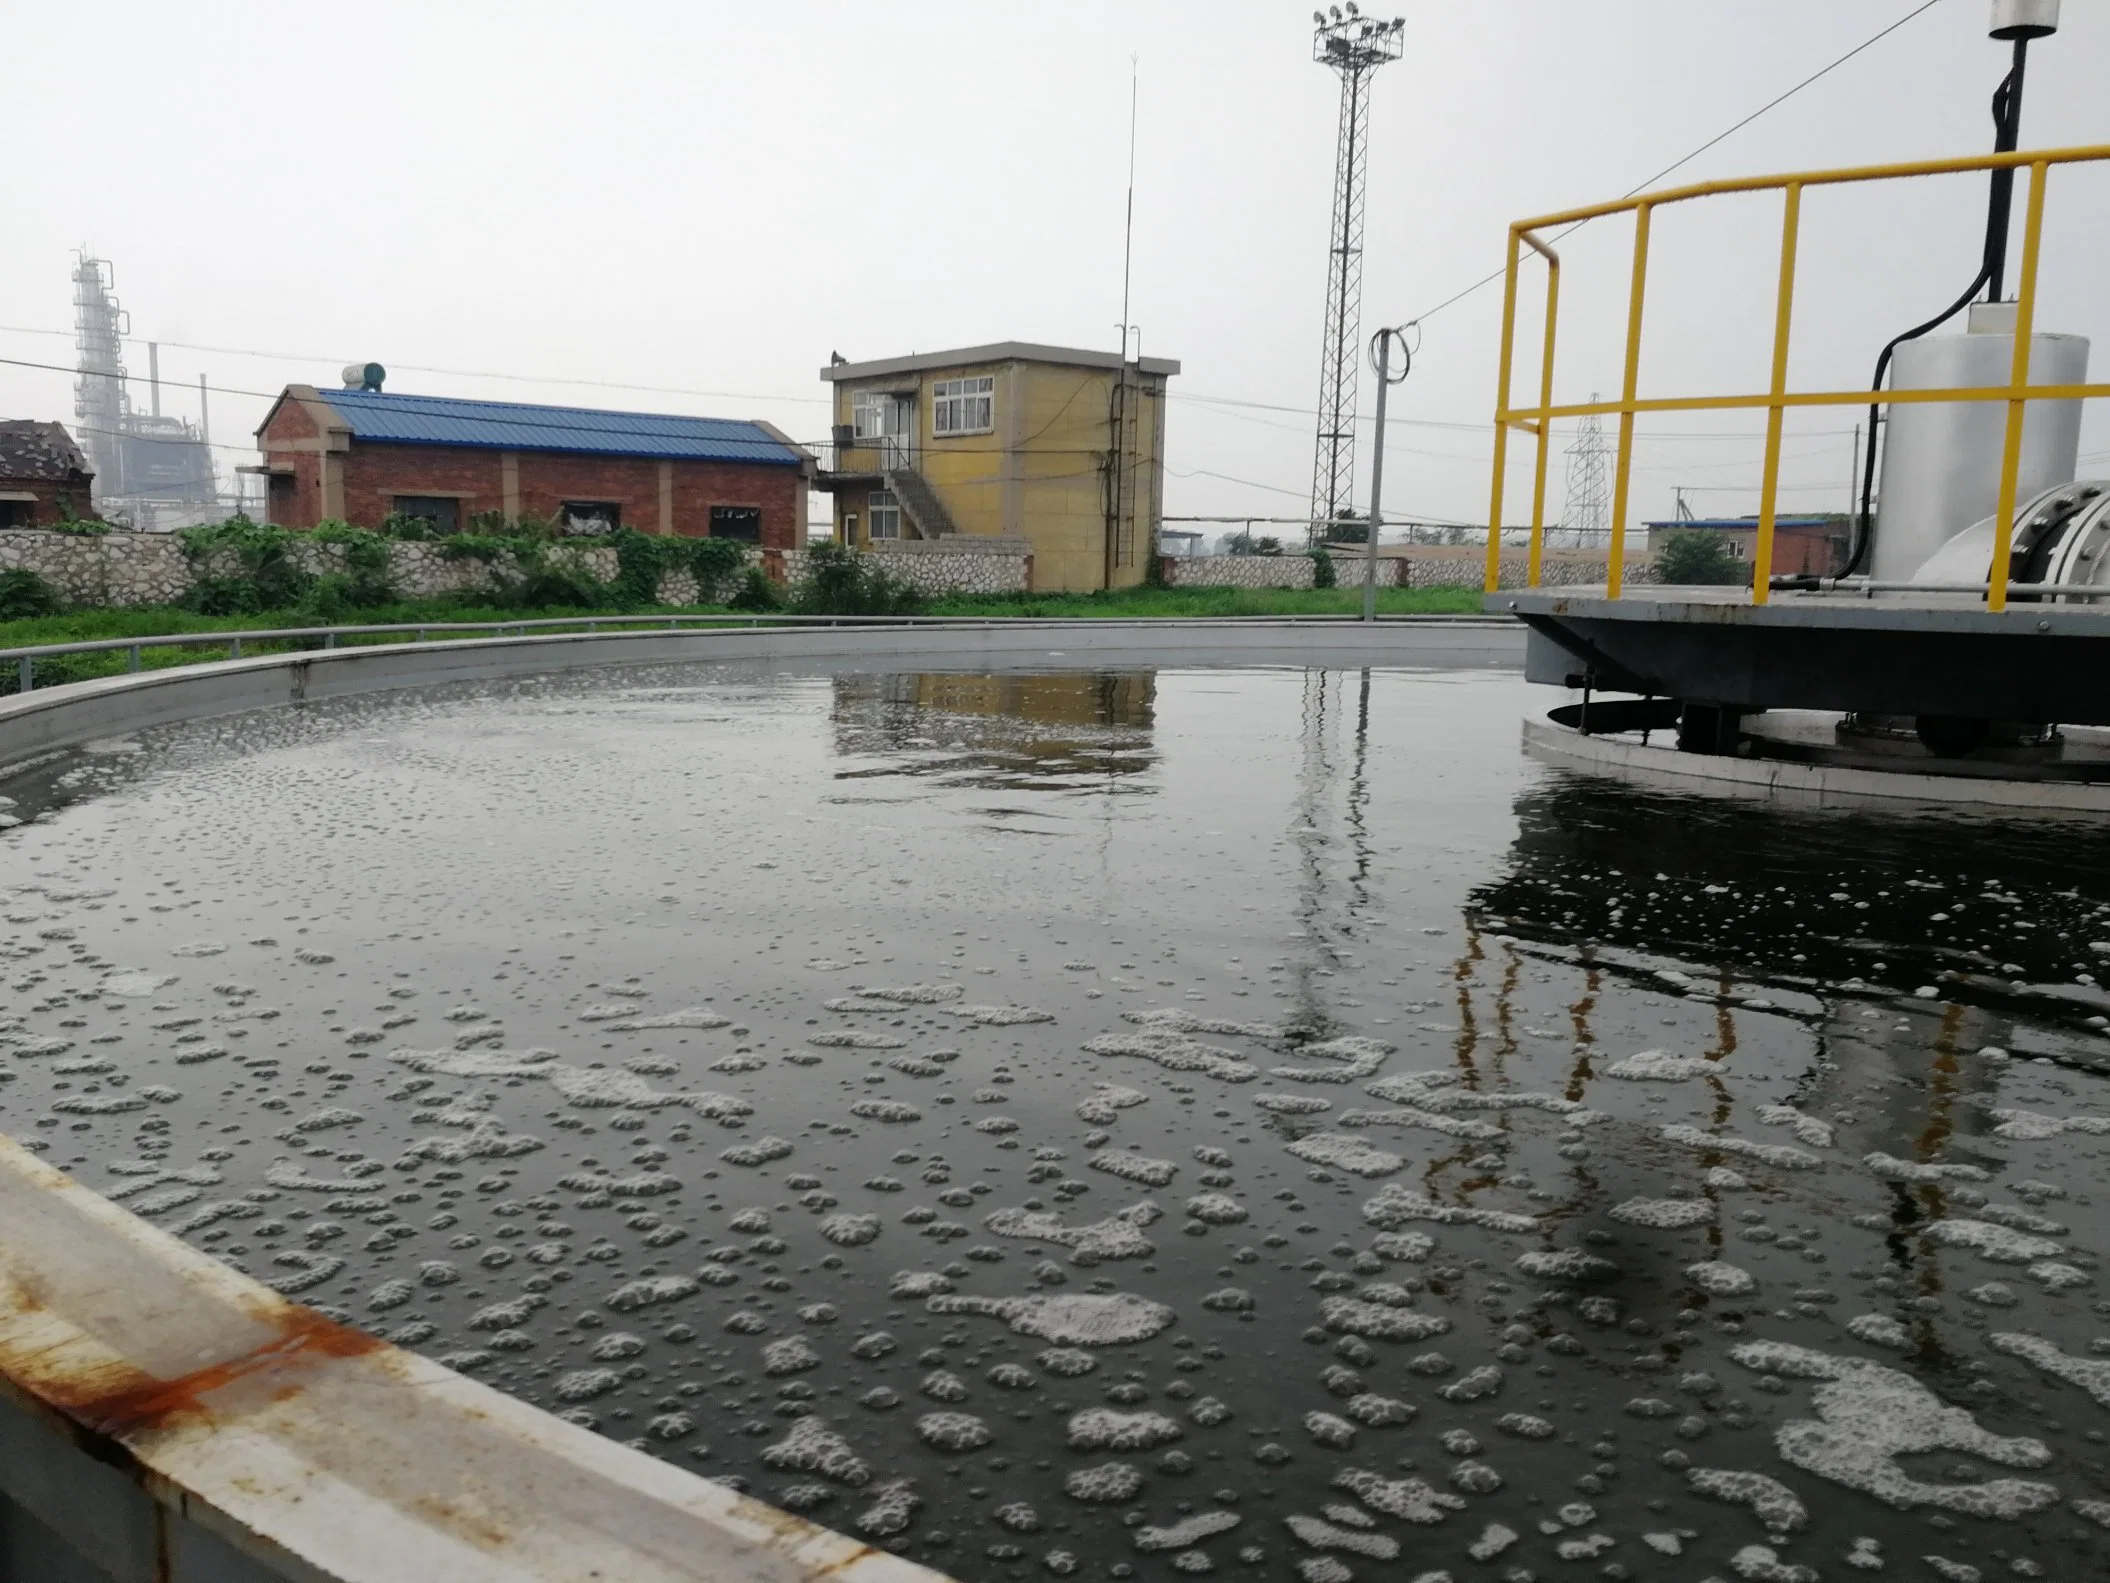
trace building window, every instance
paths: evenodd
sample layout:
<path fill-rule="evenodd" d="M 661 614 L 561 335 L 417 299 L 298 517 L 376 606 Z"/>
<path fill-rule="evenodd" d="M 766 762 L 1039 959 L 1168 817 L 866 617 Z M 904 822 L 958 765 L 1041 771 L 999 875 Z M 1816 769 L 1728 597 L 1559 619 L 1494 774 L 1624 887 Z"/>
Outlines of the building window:
<path fill-rule="evenodd" d="M 619 502 L 597 501 L 564 501 L 560 510 L 560 522 L 564 532 L 573 535 L 600 535 L 616 531 L 621 526 L 621 507 Z"/>
<path fill-rule="evenodd" d="M 1749 548 L 1742 538 L 1731 537 L 1726 540 L 1726 545 L 1729 557 L 1735 560 L 1743 560 L 1747 558 Z"/>
<path fill-rule="evenodd" d="M 725 538 L 747 543 L 759 544 L 761 533 L 761 512 L 759 508 L 738 506 L 711 506 L 709 514 L 709 535 L 715 538 Z"/>
<path fill-rule="evenodd" d="M 420 519 L 429 524 L 429 531 L 436 534 L 454 534 L 460 530 L 459 501 L 453 497 L 395 496 L 392 505 L 392 514 L 398 517 Z"/>
<path fill-rule="evenodd" d="M 876 438 L 886 432 L 885 425 L 889 399 L 884 393 L 873 391 L 859 391 L 852 395 L 852 413 L 854 437 L 861 439 Z"/>
<path fill-rule="evenodd" d="M 900 509 L 897 497 L 891 490 L 874 490 L 868 496 L 869 536 L 874 539 L 896 539 L 900 537 Z"/>
<path fill-rule="evenodd" d="M 936 382 L 933 389 L 933 432 L 939 436 L 987 432 L 993 429 L 993 375 Z"/>
<path fill-rule="evenodd" d="M 0 497 L 0 529 L 25 528 L 33 526 L 36 510 L 35 499 L 25 500 L 13 498 Z"/>

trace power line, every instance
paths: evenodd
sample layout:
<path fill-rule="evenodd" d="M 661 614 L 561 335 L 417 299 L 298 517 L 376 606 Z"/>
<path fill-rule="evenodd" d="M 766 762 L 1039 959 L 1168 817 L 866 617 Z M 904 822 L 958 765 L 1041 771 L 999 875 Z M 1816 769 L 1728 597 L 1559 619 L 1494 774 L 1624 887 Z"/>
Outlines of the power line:
<path fill-rule="evenodd" d="M 1923 0 L 1923 3 L 1679 159 L 1620 195 L 1621 199 L 1635 196 L 1722 142 L 1861 53 L 1938 4 L 1940 0 Z M 1505 276 L 1506 264 L 1407 322 L 1420 323 Z M 1591 222 L 1584 219 L 1558 232 L 1552 240 L 1564 238 Z"/>

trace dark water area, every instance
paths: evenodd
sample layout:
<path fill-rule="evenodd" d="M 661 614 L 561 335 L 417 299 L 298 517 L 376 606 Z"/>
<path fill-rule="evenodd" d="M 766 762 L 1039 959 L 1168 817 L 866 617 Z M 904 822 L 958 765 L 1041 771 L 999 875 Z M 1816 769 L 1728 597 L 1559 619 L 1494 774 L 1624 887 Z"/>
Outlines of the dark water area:
<path fill-rule="evenodd" d="M 687 666 L 451 687 L 161 729 L 57 757 L 0 781 L 0 1128 L 164 1228 L 282 1290 L 608 1435 L 961 1576 L 1558 1579 L 2110 1576 L 2110 1293 L 2103 1289 L 2110 836 L 2089 822 L 1806 813 L 1648 793 L 1532 764 L 1516 733 L 1546 697 L 1506 672 L 1255 669 L 896 675 Z"/>

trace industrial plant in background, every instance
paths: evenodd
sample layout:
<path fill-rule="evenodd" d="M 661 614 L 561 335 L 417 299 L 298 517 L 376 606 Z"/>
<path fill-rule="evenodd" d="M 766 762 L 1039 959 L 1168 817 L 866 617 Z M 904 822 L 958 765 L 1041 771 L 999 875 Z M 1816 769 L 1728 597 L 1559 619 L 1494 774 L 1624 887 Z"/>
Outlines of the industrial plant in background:
<path fill-rule="evenodd" d="M 206 381 L 199 376 L 197 423 L 163 413 L 157 346 L 149 343 L 149 410 L 134 410 L 122 348 L 130 324 L 112 292 L 115 274 L 108 262 L 79 252 L 73 274 L 77 361 L 74 432 L 95 473 L 95 512 L 106 521 L 144 531 L 165 532 L 224 516 L 229 508 L 222 499 L 211 457 Z"/>

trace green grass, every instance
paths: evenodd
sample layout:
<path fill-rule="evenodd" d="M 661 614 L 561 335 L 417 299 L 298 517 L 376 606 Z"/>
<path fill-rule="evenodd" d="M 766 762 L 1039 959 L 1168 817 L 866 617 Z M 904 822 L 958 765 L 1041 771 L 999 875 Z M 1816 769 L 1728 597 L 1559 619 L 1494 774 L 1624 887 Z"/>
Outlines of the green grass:
<path fill-rule="evenodd" d="M 167 607 L 84 610 L 60 615 L 0 621 L 0 648 L 182 634 L 350 625 L 578 620 L 596 616 L 723 613 L 716 607 L 574 610 L 468 607 L 442 600 L 408 601 L 356 612 L 330 622 L 297 610 L 215 618 Z M 1355 588 L 1327 590 L 1168 589 L 1139 588 L 1108 593 L 1021 594 L 941 599 L 929 606 L 931 615 L 1090 618 L 1258 616 L 1360 613 L 1362 592 Z M 1480 609 L 1480 593 L 1465 589 L 1380 590 L 1377 607 L 1382 614 L 1472 613 Z M 121 673 L 130 659 L 125 649 L 106 652 L 51 657 L 37 662 L 36 685 L 45 686 Z M 156 669 L 227 658 L 228 647 L 145 647 L 141 653 L 141 668 Z M 245 653 L 279 652 L 317 645 L 315 640 L 245 643 Z M 17 684 L 13 665 L 0 666 L 0 692 L 12 692 Z M 347 646 L 392 641 L 379 636 L 343 639 Z M 433 640 L 479 635 L 432 633 Z"/>

